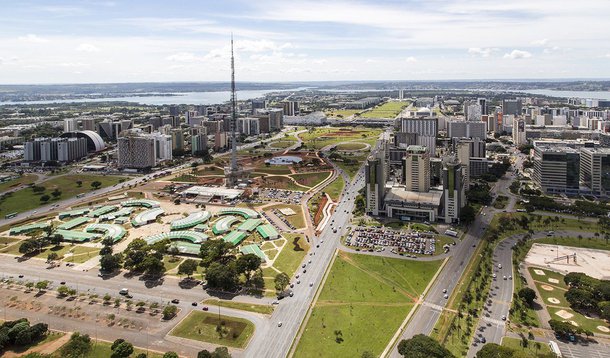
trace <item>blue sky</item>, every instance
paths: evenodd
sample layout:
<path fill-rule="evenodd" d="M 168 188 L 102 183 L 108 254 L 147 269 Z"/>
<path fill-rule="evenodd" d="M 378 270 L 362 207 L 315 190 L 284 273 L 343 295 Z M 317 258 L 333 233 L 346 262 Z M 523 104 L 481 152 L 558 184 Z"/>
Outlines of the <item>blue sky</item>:
<path fill-rule="evenodd" d="M 422 80 L 544 78 L 610 78 L 610 28 L 607 24 L 610 0 L 503 0 L 309 1 L 304 0 L 214 1 L 8 1 L 0 1 L 0 83 L 62 83 L 172 81 L 225 81 L 229 79 L 229 38 L 233 31 L 236 43 L 237 80 L 244 81 L 371 80 Z"/>

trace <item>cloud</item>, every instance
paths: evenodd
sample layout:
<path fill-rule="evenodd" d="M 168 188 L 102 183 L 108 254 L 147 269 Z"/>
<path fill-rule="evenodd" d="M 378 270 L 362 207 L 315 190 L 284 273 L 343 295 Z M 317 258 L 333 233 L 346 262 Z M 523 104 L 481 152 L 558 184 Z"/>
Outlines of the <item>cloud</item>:
<path fill-rule="evenodd" d="M 195 54 L 188 52 L 180 52 L 166 57 L 166 60 L 173 62 L 193 62 L 201 60 L 201 58 L 198 58 Z"/>
<path fill-rule="evenodd" d="M 482 57 L 488 57 L 494 52 L 495 52 L 499 50 L 496 48 L 486 48 L 472 47 L 468 49 L 468 53 L 474 55 Z"/>
<path fill-rule="evenodd" d="M 610 59 L 610 53 L 608 53 L 603 57 L 608 58 Z"/>
<path fill-rule="evenodd" d="M 525 51 L 516 49 L 515 48 L 512 52 L 508 53 L 507 52 L 504 56 L 505 59 L 522 59 L 529 58 L 532 56 L 530 52 Z"/>
<path fill-rule="evenodd" d="M 91 44 L 87 43 L 81 43 L 76 49 L 76 51 L 81 52 L 86 52 L 91 53 L 100 52 L 101 50 L 97 47 Z"/>
<path fill-rule="evenodd" d="M 547 54 L 559 51 L 562 49 L 558 46 L 551 46 L 553 47 L 548 47 L 543 50 L 543 52 Z"/>
<path fill-rule="evenodd" d="M 546 39 L 535 40 L 531 42 L 532 45 L 537 46 L 547 46 L 549 40 L 545 38 Z"/>
<path fill-rule="evenodd" d="M 26 34 L 28 35 L 18 37 L 17 39 L 22 42 L 37 43 L 45 43 L 49 41 L 45 39 L 38 36 L 34 34 Z"/>
<path fill-rule="evenodd" d="M 413 63 L 417 62 L 417 59 L 415 58 L 416 57 L 410 56 L 406 58 L 406 62 L 409 63 Z"/>

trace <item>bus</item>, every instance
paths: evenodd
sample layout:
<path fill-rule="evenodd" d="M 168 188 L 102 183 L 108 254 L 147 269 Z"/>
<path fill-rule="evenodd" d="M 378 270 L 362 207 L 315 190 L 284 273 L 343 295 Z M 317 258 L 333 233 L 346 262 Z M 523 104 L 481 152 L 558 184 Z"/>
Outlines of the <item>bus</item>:
<path fill-rule="evenodd" d="M 12 212 L 14 213 L 10 213 L 6 215 L 5 214 L 5 219 L 10 219 L 16 217 L 18 213 L 16 212 Z"/>
<path fill-rule="evenodd" d="M 458 236 L 458 232 L 457 232 L 453 230 L 446 230 L 445 233 L 445 235 L 452 236 L 452 237 L 456 237 Z"/>
<path fill-rule="evenodd" d="M 554 354 L 558 357 L 562 357 L 562 355 L 558 345 L 555 341 L 550 341 L 549 343 L 549 347 Z"/>

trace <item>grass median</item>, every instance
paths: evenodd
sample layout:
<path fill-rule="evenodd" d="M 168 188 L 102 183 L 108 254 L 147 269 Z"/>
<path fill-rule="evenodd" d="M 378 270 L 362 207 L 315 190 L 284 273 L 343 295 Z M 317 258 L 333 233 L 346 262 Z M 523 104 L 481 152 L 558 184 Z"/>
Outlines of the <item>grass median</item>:
<path fill-rule="evenodd" d="M 247 320 L 239 318 L 198 311 L 193 311 L 174 328 L 169 335 L 195 340 L 232 347 L 245 348 L 254 332 L 255 327 L 253 323 Z"/>

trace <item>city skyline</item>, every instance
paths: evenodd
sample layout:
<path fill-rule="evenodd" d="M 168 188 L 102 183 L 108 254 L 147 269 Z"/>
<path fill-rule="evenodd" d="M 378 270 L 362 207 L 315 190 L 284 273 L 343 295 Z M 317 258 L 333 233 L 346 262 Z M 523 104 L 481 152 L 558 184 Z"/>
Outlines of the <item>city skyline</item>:
<path fill-rule="evenodd" d="M 0 50 L 0 76 L 3 84 L 46 83 L 76 83 L 194 81 L 226 81 L 230 70 L 228 65 L 230 32 L 234 32 L 236 51 L 236 75 L 239 81 L 292 81 L 498 79 L 610 78 L 610 46 L 604 44 L 610 34 L 599 15 L 610 11 L 610 4 L 599 1 L 567 2 L 545 1 L 529 2 L 520 0 L 509 3 L 473 1 L 348 2 L 282 1 L 213 3 L 181 2 L 180 7 L 158 1 L 148 2 L 94 1 L 86 2 L 64 1 L 51 3 L 35 1 L 3 5 Z"/>

